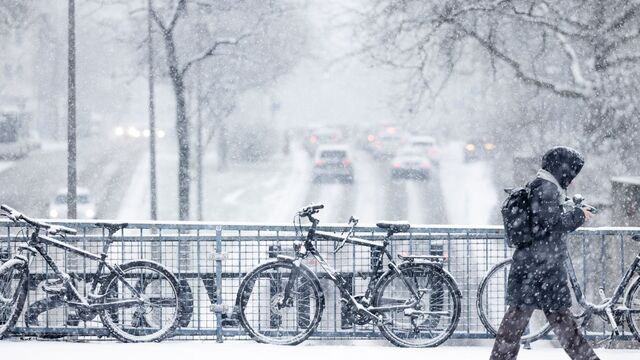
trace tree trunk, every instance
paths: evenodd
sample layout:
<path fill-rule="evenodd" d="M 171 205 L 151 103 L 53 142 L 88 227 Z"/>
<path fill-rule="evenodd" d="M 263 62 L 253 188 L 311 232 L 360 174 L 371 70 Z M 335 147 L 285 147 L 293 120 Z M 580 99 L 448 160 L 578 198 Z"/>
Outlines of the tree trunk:
<path fill-rule="evenodd" d="M 220 172 L 226 169 L 228 161 L 227 157 L 228 149 L 227 134 L 227 130 L 226 125 L 224 120 L 220 120 L 218 129 L 217 134 L 218 132 L 218 165 L 217 167 Z"/>
<path fill-rule="evenodd" d="M 168 65 L 176 102 L 176 132 L 178 143 L 179 164 L 178 165 L 178 185 L 179 207 L 179 220 L 188 220 L 190 207 L 189 197 L 190 189 L 190 176 L 189 172 L 190 146 L 189 123 L 186 112 L 185 89 L 183 75 L 178 65 L 177 55 L 174 40 L 171 33 L 164 33 L 164 40 L 167 53 L 167 61 Z"/>

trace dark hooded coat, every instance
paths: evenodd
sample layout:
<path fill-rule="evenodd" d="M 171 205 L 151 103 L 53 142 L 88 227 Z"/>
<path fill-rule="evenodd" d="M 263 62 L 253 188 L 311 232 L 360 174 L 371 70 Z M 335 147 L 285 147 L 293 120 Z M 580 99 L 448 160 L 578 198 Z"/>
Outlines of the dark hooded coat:
<path fill-rule="evenodd" d="M 584 163 L 582 156 L 576 150 L 565 147 L 556 147 L 547 152 L 543 157 L 542 168 L 556 179 L 561 188 L 555 183 L 539 175 L 527 185 L 530 189 L 531 216 L 534 239 L 530 245 L 515 250 L 511 269 L 509 274 L 507 290 L 508 305 L 529 307 L 545 310 L 555 310 L 571 307 L 571 297 L 564 263 L 567 255 L 567 250 L 563 235 L 575 230 L 584 223 L 585 219 L 582 209 L 575 207 L 567 211 L 563 211 L 564 191 L 580 171 Z"/>

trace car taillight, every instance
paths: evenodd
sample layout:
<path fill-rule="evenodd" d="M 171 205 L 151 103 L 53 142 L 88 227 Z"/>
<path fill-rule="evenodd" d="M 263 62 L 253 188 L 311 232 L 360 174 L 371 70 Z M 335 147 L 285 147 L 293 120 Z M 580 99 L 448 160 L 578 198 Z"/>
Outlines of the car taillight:
<path fill-rule="evenodd" d="M 429 155 L 432 156 L 437 156 L 438 154 L 438 150 L 434 148 L 431 148 L 429 151 Z"/>
<path fill-rule="evenodd" d="M 311 137 L 310 135 L 309 141 L 313 144 L 317 143 L 317 136 L 313 135 Z"/>
<path fill-rule="evenodd" d="M 315 162 L 315 166 L 320 167 L 326 165 L 326 161 L 324 160 L 318 160 Z"/>
<path fill-rule="evenodd" d="M 367 137 L 368 141 L 371 142 L 375 141 L 375 136 L 373 134 L 369 134 Z"/>
<path fill-rule="evenodd" d="M 392 163 L 392 166 L 395 168 L 400 168 L 401 166 L 401 164 L 397 162 L 393 162 L 395 163 Z"/>
<path fill-rule="evenodd" d="M 424 162 L 421 162 L 420 166 L 423 168 L 430 168 L 431 164 L 427 161 L 422 161 Z"/>
<path fill-rule="evenodd" d="M 343 160 L 342 163 L 344 167 L 350 167 L 352 163 L 350 160 Z"/>

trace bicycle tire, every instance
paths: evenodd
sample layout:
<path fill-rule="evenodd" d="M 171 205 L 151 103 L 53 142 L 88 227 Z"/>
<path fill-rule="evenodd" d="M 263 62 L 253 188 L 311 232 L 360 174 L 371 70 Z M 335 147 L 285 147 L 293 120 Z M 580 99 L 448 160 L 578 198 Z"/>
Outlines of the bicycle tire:
<path fill-rule="evenodd" d="M 483 278 L 478 289 L 476 301 L 476 305 L 479 318 L 481 322 L 489 334 L 495 337 L 507 307 L 506 300 L 506 289 L 509 270 L 512 263 L 512 259 L 507 259 L 498 263 L 491 268 Z M 552 329 L 542 310 L 535 310 L 532 316 L 534 327 L 528 326 L 520 341 L 530 343 L 535 341 L 546 335 Z"/>
<path fill-rule="evenodd" d="M 0 339 L 5 337 L 15 325 L 23 309 L 27 295 L 28 289 L 28 283 L 25 271 L 25 265 L 24 261 L 16 259 L 11 259 L 0 266 Z M 15 285 L 15 290 L 11 290 L 11 285 L 15 283 L 15 271 L 17 271 L 19 277 Z"/>
<path fill-rule="evenodd" d="M 300 266 L 297 280 L 292 290 L 294 303 L 283 308 L 278 307 L 278 300 L 282 300 L 284 288 L 294 268 L 292 261 L 284 260 L 274 260 L 259 265 L 245 276 L 238 289 L 236 300 L 236 307 L 239 311 L 238 318 L 241 325 L 256 342 L 280 345 L 296 345 L 304 341 L 313 334 L 320 322 L 325 303 L 324 296 L 319 280 L 314 273 L 303 265 Z M 285 310 L 296 308 L 292 322 L 288 318 L 283 321 Z M 260 284 L 256 287 L 258 280 L 260 280 Z"/>
<path fill-rule="evenodd" d="M 173 273 L 160 264 L 149 260 L 136 260 L 120 265 L 121 274 L 137 276 L 137 284 L 145 284 L 144 278 L 148 277 L 155 281 L 163 281 L 161 288 L 150 289 L 161 292 L 160 299 L 151 295 L 150 299 L 156 299 L 156 304 L 160 302 L 160 306 L 152 306 L 150 300 L 143 305 L 138 305 L 132 315 L 130 308 L 107 308 L 99 311 L 102 322 L 114 337 L 123 342 L 158 342 L 173 334 L 180 322 L 183 309 L 181 298 L 181 286 Z M 111 299 L 115 296 L 119 298 L 126 293 L 127 288 L 119 279 L 115 273 L 111 273 L 102 283 L 100 289 L 100 295 L 105 301 Z M 167 314 L 166 321 L 159 329 L 148 322 L 150 315 L 149 308 L 156 312 L 151 316 L 164 320 Z M 171 312 L 164 314 L 162 309 L 175 304 L 175 309 Z M 138 287 L 138 291 L 142 290 L 146 293 L 148 286 L 142 289 L 131 280 L 130 285 Z M 139 274 L 130 274 L 135 270 L 143 270 L 147 273 Z M 131 326 L 128 326 L 129 321 L 123 318 L 131 314 Z"/>
<path fill-rule="evenodd" d="M 636 278 L 630 287 L 625 298 L 624 304 L 628 309 L 633 310 L 640 310 L 640 278 Z M 630 329 L 637 341 L 640 341 L 640 313 L 636 313 L 628 312 L 626 318 L 627 323 Z"/>
<path fill-rule="evenodd" d="M 420 305 L 416 310 L 427 308 L 435 314 L 413 316 L 408 314 L 405 310 L 399 310 L 400 314 L 396 317 L 389 318 L 389 312 L 381 312 L 383 319 L 379 322 L 378 326 L 385 338 L 395 345 L 402 347 L 434 347 L 443 343 L 452 335 L 456 328 L 461 314 L 461 294 L 453 278 L 438 265 L 425 263 L 409 263 L 398 266 L 405 279 L 412 279 L 419 291 L 430 291 L 428 298 L 425 296 L 421 297 Z M 375 308 L 391 304 L 405 303 L 411 300 L 411 293 L 407 293 L 407 298 L 397 295 L 403 290 L 408 290 L 403 279 L 394 271 L 388 271 L 378 282 L 373 303 Z M 436 313 L 446 312 L 450 314 L 450 321 L 442 323 L 445 316 Z M 408 330 L 396 328 L 398 324 L 407 324 Z M 425 279 L 424 283 L 420 283 L 418 276 Z"/>

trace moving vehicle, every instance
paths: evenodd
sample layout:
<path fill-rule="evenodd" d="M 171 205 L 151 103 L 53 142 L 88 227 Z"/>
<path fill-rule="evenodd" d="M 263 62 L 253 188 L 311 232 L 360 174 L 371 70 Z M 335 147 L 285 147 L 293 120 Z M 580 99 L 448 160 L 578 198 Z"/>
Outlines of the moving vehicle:
<path fill-rule="evenodd" d="M 89 190 L 83 187 L 77 187 L 77 219 L 96 219 L 96 206 L 91 197 Z M 50 218 L 54 219 L 67 217 L 67 189 L 63 188 L 58 190 L 57 194 L 49 206 L 48 214 Z"/>
<path fill-rule="evenodd" d="M 419 149 L 425 153 L 430 160 L 432 164 L 437 166 L 440 161 L 440 150 L 434 137 L 422 135 L 418 136 L 411 136 L 408 141 L 408 145 L 414 148 Z"/>
<path fill-rule="evenodd" d="M 398 148 L 402 146 L 405 140 L 401 132 L 399 127 L 392 125 L 383 125 L 377 129 L 374 133 L 368 134 L 367 139 L 369 142 L 368 149 L 375 158 L 388 158 L 393 156 L 398 149 Z"/>
<path fill-rule="evenodd" d="M 353 170 L 351 153 L 347 145 L 323 145 L 318 147 L 314 159 L 314 165 L 312 171 L 312 179 L 315 184 L 324 180 L 339 180 L 346 183 L 353 183 L 354 179 L 354 170 Z"/>
<path fill-rule="evenodd" d="M 492 159 L 495 154 L 496 146 L 495 144 L 489 141 L 481 139 L 473 139 L 468 141 L 465 145 L 464 150 L 464 158 L 465 162 L 469 162 L 477 160 L 485 160 Z"/>
<path fill-rule="evenodd" d="M 319 146 L 326 144 L 339 144 L 344 140 L 344 136 L 342 130 L 338 128 L 328 127 L 319 127 L 311 130 L 308 134 L 303 144 L 304 148 L 310 156 L 314 155 Z"/>
<path fill-rule="evenodd" d="M 398 151 L 391 161 L 391 175 L 393 179 L 402 178 L 425 180 L 429 178 L 432 167 L 432 163 L 422 148 L 410 146 L 406 146 L 399 149 Z"/>
<path fill-rule="evenodd" d="M 399 263 L 388 249 L 393 234 L 409 232 L 410 224 L 406 222 L 378 222 L 377 226 L 387 232 L 386 236 L 379 241 L 353 237 L 358 220 L 352 216 L 343 234 L 317 230 L 319 220 L 314 217 L 324 206 L 319 204 L 306 207 L 298 212 L 294 224 L 300 238 L 293 243 L 295 256 L 280 255 L 258 266 L 247 274 L 241 282 L 236 298 L 236 305 L 240 322 L 253 339 L 259 342 L 282 345 L 295 345 L 304 341 L 312 335 L 320 323 L 325 305 L 325 296 L 317 274 L 305 264 L 304 259 L 311 257 L 318 263 L 324 278 L 333 281 L 339 291 L 344 306 L 342 316 L 355 325 L 375 324 L 392 344 L 403 347 L 434 347 L 446 341 L 455 331 L 461 312 L 461 293 L 454 279 L 443 267 L 444 257 L 427 255 L 398 255 Z M 319 240 L 335 241 L 334 255 L 347 244 L 371 247 L 371 275 L 364 294 L 353 295 L 351 287 L 343 275 L 328 264 L 318 251 L 315 244 Z M 306 235 L 302 232 L 301 218 L 307 218 L 312 224 Z"/>

